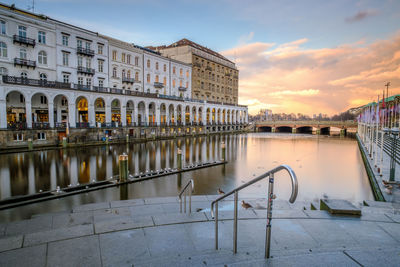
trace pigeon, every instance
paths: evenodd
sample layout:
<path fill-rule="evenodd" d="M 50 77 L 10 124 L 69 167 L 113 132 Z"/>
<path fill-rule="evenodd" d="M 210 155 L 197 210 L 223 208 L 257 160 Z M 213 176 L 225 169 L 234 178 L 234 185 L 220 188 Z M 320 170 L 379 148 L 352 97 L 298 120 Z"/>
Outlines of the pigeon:
<path fill-rule="evenodd" d="M 225 194 L 224 190 L 223 192 L 219 187 L 218 190 L 218 194 L 223 195 Z"/>
<path fill-rule="evenodd" d="M 251 205 L 243 200 L 242 199 L 242 203 L 241 204 L 244 209 L 254 208 L 251 206 Z"/>

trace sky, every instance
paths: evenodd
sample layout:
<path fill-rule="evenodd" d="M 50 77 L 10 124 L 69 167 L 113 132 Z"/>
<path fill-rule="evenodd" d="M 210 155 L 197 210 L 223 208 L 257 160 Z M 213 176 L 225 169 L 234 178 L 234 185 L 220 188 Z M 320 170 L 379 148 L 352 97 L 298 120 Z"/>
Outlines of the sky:
<path fill-rule="evenodd" d="M 236 63 L 239 70 L 239 104 L 249 105 L 249 114 L 256 114 L 260 109 L 269 108 L 275 113 L 327 114 L 332 115 L 368 103 L 382 96 L 385 83 L 391 81 L 390 94 L 400 93 L 400 0 L 337 0 L 333 1 L 315 0 L 127 0 L 101 0 L 97 1 L 85 0 L 35 0 L 35 12 L 129 42 L 144 46 L 170 44 L 184 37 L 219 52 Z M 0 0 L 7 4 L 15 3 L 18 8 L 26 9 L 32 5 L 32 0 Z"/>

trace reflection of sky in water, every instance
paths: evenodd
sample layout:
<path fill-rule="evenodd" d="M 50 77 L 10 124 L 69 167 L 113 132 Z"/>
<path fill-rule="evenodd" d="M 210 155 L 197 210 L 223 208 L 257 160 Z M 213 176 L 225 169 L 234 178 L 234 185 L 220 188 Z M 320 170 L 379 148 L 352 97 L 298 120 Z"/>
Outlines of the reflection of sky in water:
<path fill-rule="evenodd" d="M 347 199 L 353 202 L 359 202 L 365 199 L 373 199 L 369 184 L 358 148 L 356 140 L 335 137 L 304 135 L 259 133 L 245 135 L 219 136 L 215 135 L 173 140 L 167 140 L 137 144 L 87 147 L 76 149 L 43 151 L 0 155 L 0 198 L 4 199 L 8 197 L 33 193 L 42 190 L 54 190 L 58 185 L 62 188 L 72 184 L 81 184 L 96 180 L 103 180 L 118 173 L 118 154 L 127 153 L 129 157 L 129 170 L 131 174 L 153 170 L 177 167 L 177 145 L 182 149 L 184 165 L 217 160 L 221 154 L 221 142 L 223 137 L 226 144 L 226 156 L 229 163 L 225 166 L 219 166 L 183 173 L 180 180 L 176 174 L 162 178 L 128 185 L 128 198 L 135 198 L 165 196 L 176 196 L 182 186 L 192 177 L 195 181 L 195 194 L 217 194 L 218 187 L 226 192 L 281 164 L 287 164 L 293 168 L 299 180 L 299 191 L 298 200 L 310 201 L 321 198 L 325 193 L 328 197 Z M 120 198 L 119 188 L 111 188 L 32 205 L 0 213 L 0 220 L 3 216 L 20 217 L 23 212 L 33 213 L 64 209 L 69 209 L 73 206 L 85 203 L 115 200 Z M 287 200 L 291 192 L 290 178 L 286 172 L 276 174 L 274 190 L 279 200 Z M 244 194 L 266 195 L 268 182 L 264 180 L 243 190 Z"/>

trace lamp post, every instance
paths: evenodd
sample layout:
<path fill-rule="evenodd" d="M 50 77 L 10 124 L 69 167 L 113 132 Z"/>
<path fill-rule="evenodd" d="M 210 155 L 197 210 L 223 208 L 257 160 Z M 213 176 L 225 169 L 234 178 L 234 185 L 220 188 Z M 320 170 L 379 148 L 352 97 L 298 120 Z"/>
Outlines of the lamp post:
<path fill-rule="evenodd" d="M 395 127 L 391 129 L 390 134 L 392 146 L 391 152 L 390 171 L 389 181 L 395 181 L 395 177 L 396 161 L 397 139 L 399 135 L 399 128 Z"/>

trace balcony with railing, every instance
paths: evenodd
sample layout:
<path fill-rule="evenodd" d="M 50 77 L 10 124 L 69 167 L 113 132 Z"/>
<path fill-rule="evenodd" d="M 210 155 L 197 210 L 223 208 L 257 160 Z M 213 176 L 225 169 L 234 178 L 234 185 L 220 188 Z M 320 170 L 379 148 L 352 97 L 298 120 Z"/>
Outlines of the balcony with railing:
<path fill-rule="evenodd" d="M 225 76 L 230 77 L 231 75 L 231 73 L 227 72 L 226 71 Z"/>
<path fill-rule="evenodd" d="M 30 38 L 22 36 L 17 35 L 13 35 L 13 43 L 17 43 L 29 46 L 35 47 L 36 42 L 35 39 Z"/>
<path fill-rule="evenodd" d="M 81 47 L 77 47 L 77 54 L 79 54 L 87 56 L 93 57 L 95 54 L 94 50 L 89 49 Z"/>
<path fill-rule="evenodd" d="M 24 78 L 20 77 L 3 75 L 2 79 L 3 83 L 21 85 L 52 88 L 64 89 L 68 89 L 72 88 L 70 83 L 66 83 L 54 81 L 41 80 Z"/>
<path fill-rule="evenodd" d="M 25 66 L 29 68 L 29 67 L 36 68 L 36 61 L 29 60 L 20 58 L 14 58 L 14 66 L 18 65 L 21 66 Z"/>
<path fill-rule="evenodd" d="M 48 129 L 50 128 L 50 124 L 47 122 L 33 122 L 32 125 L 32 129 Z"/>
<path fill-rule="evenodd" d="M 186 87 L 180 86 L 178 88 L 179 91 L 185 91 L 188 89 Z"/>
<path fill-rule="evenodd" d="M 157 88 L 163 88 L 164 86 L 164 84 L 159 82 L 154 82 L 154 87 Z"/>
<path fill-rule="evenodd" d="M 125 83 L 129 83 L 133 84 L 135 81 L 135 79 L 134 78 L 122 77 L 122 82 Z"/>
<path fill-rule="evenodd" d="M 195 67 L 199 67 L 200 69 L 201 65 L 201 64 L 197 62 L 193 63 L 194 68 Z"/>
<path fill-rule="evenodd" d="M 74 84 L 74 89 L 88 91 L 92 91 L 92 86 L 88 85 L 80 84 Z"/>
<path fill-rule="evenodd" d="M 27 129 L 27 123 L 25 122 L 8 122 L 7 124 L 7 128 L 13 130 L 23 130 Z"/>
<path fill-rule="evenodd" d="M 90 75 L 94 75 L 95 74 L 95 70 L 92 68 L 85 67 L 81 66 L 78 66 L 77 71 L 79 73 Z"/>
<path fill-rule="evenodd" d="M 212 67 L 211 66 L 207 66 L 205 69 L 209 71 L 212 71 Z"/>

